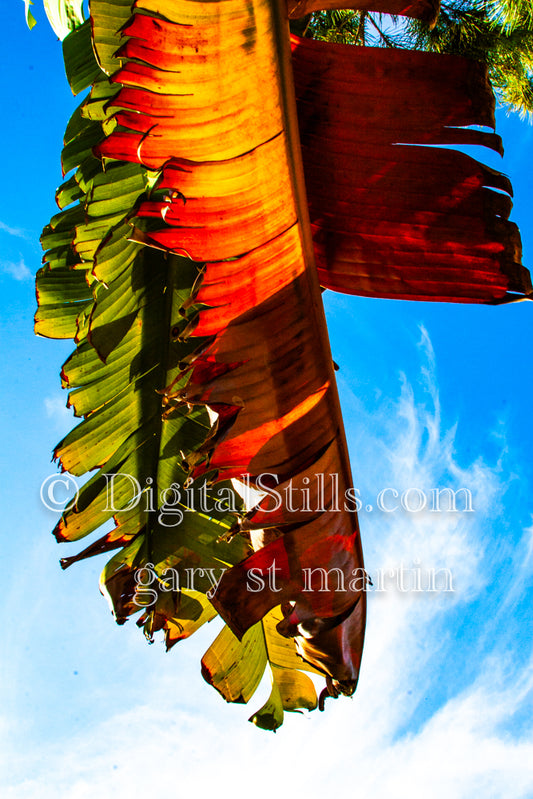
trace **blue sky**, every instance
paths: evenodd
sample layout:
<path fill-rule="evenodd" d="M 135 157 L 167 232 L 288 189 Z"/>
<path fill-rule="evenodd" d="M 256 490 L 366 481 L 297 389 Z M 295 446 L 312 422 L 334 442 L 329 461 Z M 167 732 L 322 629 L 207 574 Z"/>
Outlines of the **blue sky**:
<path fill-rule="evenodd" d="M 35 304 L 32 276 L 40 264 L 39 232 L 55 210 L 53 191 L 60 181 L 59 156 L 62 134 L 74 102 L 64 78 L 60 46 L 37 7 L 38 27 L 31 33 L 25 28 L 22 2 L 11 2 L 4 11 L 2 53 L 4 191 L 0 198 L 0 281 L 3 299 L 0 326 L 2 353 L 3 580 L 4 618 L 0 719 L 3 795 L 15 799 L 143 796 L 156 791 L 169 796 L 252 795 L 258 798 L 306 792 L 311 798 L 348 790 L 375 797 L 516 799 L 533 796 L 531 604 L 533 573 L 531 375 L 531 308 L 528 302 L 496 308 L 373 300 L 325 295 L 356 487 L 374 510 L 360 515 L 368 572 L 406 567 L 450 569 L 454 591 L 412 594 L 392 589 L 370 595 L 368 633 L 359 688 L 354 699 L 327 703 L 325 714 L 290 715 L 276 736 L 258 731 L 246 720 L 268 695 L 266 684 L 248 706 L 229 706 L 201 680 L 198 661 L 216 633 L 216 621 L 167 655 L 160 641 L 149 647 L 132 622 L 117 628 L 97 587 L 103 560 L 94 559 L 62 572 L 57 562 L 64 552 L 49 534 L 57 517 L 39 502 L 39 484 L 55 470 L 50 461 L 52 447 L 72 425 L 58 374 L 72 344 L 35 338 L 31 327 Z M 525 265 L 531 265 L 531 170 L 533 127 L 499 112 L 497 124 L 507 150 L 502 169 L 514 180 L 514 219 L 521 226 Z M 375 509 L 376 495 L 385 487 L 430 489 L 467 487 L 473 495 L 474 513 L 382 512 Z"/>

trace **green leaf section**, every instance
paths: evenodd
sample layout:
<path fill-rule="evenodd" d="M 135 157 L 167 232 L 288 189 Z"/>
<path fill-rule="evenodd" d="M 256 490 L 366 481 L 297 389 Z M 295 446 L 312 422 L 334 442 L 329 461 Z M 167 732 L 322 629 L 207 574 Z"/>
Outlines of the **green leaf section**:
<path fill-rule="evenodd" d="M 186 342 L 178 342 L 170 330 L 188 323 L 179 310 L 199 272 L 197 266 L 189 261 L 151 250 L 127 240 L 138 203 L 146 196 L 158 176 L 136 165 L 94 158 L 92 148 L 104 135 L 102 126 L 109 121 L 106 105 L 117 90 L 96 67 L 88 23 L 83 25 L 68 36 L 63 45 L 68 73 L 75 91 L 95 79 L 90 93 L 72 115 L 67 128 L 62 159 L 64 171 L 75 170 L 55 195 L 60 209 L 43 232 L 42 243 L 47 252 L 37 280 L 39 308 L 35 319 L 38 332 L 46 336 L 75 338 L 79 346 L 63 367 L 62 381 L 70 389 L 69 404 L 83 421 L 60 442 L 54 453 L 62 467 L 77 475 L 97 470 L 82 489 L 75 507 L 64 514 L 56 529 L 57 538 L 73 540 L 87 535 L 131 502 L 132 487 L 152 481 L 155 491 L 175 483 L 183 488 L 186 477 L 179 452 L 199 447 L 211 427 L 204 408 L 177 407 L 163 422 L 165 385 L 180 379 L 179 365 L 193 348 Z M 146 518 L 138 512 L 137 532 L 146 527 Z M 212 540 L 220 535 L 218 513 Z M 159 498 L 147 516 L 157 515 Z M 114 492 L 111 505 L 107 495 L 110 485 Z M 223 530 L 235 520 L 229 516 Z"/>
<path fill-rule="evenodd" d="M 34 3 L 30 0 L 24 0 L 25 4 L 26 23 L 31 31 L 36 24 L 36 20 L 31 11 L 30 7 Z"/>
<path fill-rule="evenodd" d="M 92 49 L 90 20 L 86 20 L 83 24 L 76 28 L 64 39 L 63 46 L 64 59 L 67 78 L 72 90 L 75 95 L 91 86 L 93 82 L 99 78 L 101 72 Z"/>
<path fill-rule="evenodd" d="M 74 338 L 77 332 L 77 322 L 79 314 L 92 301 L 92 291 L 87 282 L 86 273 L 63 267 L 53 269 L 48 265 L 38 271 L 36 279 L 36 293 L 39 306 L 35 316 L 35 332 L 45 337 L 64 338 Z"/>
<path fill-rule="evenodd" d="M 90 7 L 94 45 L 97 59 L 102 71 L 110 76 L 121 67 L 121 61 L 116 56 L 118 36 L 121 28 L 131 16 L 132 10 L 132 0 L 90 0 Z"/>
<path fill-rule="evenodd" d="M 169 501 L 169 509 L 159 508 L 157 517 L 149 511 L 150 497 L 144 494 L 136 522 L 142 526 L 133 541 L 107 563 L 101 577 L 101 590 L 107 597 L 116 619 L 120 623 L 132 614 L 145 610 L 138 623 L 150 637 L 159 629 L 165 630 L 168 649 L 177 628 L 185 621 L 180 603 L 176 602 L 181 591 L 193 592 L 197 599 L 195 606 L 201 605 L 200 612 L 188 621 L 202 623 L 216 615 L 209 602 L 208 595 L 226 569 L 243 556 L 243 544 L 239 541 L 223 549 L 224 561 L 214 555 L 215 540 L 214 533 L 224 529 L 223 516 L 219 526 L 211 518 Z M 192 634 L 197 625 L 189 624 L 187 634 Z"/>
<path fill-rule="evenodd" d="M 54 31 L 60 40 L 64 40 L 70 33 L 81 25 L 84 21 L 83 6 L 83 0 L 44 0 L 44 8 L 49 21 Z"/>
<path fill-rule="evenodd" d="M 159 175 L 137 165 L 96 158 L 92 151 L 110 122 L 110 103 L 116 90 L 95 62 L 89 24 L 84 24 L 66 37 L 63 48 L 70 82 L 75 93 L 93 82 L 90 92 L 73 114 L 66 129 L 62 159 L 63 171 L 72 173 L 55 194 L 60 209 L 43 231 L 44 265 L 37 277 L 38 308 L 35 327 L 42 336 L 74 338 L 78 346 L 62 368 L 62 384 L 69 389 L 68 404 L 82 421 L 58 444 L 53 454 L 62 468 L 78 476 L 93 473 L 80 491 L 74 506 L 64 512 L 54 531 L 57 539 L 73 541 L 86 537 L 113 518 L 116 529 L 88 545 L 80 555 L 63 559 L 64 568 L 77 560 L 114 549 L 119 549 L 104 570 L 101 586 L 110 599 L 117 621 L 144 610 L 142 625 L 148 630 L 164 629 L 169 647 L 215 615 L 207 597 L 222 569 L 243 559 L 250 548 L 243 539 L 218 545 L 217 539 L 230 528 L 241 505 L 227 484 L 223 501 L 214 493 L 195 486 L 188 487 L 181 456 L 202 446 L 211 427 L 205 408 L 179 405 L 168 409 L 164 389 L 168 384 L 185 385 L 189 376 L 179 370 L 198 342 L 179 341 L 175 331 L 183 331 L 195 309 L 181 310 L 198 276 L 198 266 L 189 260 L 152 250 L 128 240 L 138 204 L 147 197 Z M 136 571 L 150 563 L 157 583 L 156 597 L 148 609 L 135 603 Z M 184 581 L 194 574 L 193 596 L 170 601 L 163 575 L 170 568 Z"/>

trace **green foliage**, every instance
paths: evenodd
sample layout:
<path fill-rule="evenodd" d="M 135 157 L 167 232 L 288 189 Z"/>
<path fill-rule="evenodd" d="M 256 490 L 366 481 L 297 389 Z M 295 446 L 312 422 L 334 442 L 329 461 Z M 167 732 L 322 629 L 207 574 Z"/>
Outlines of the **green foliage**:
<path fill-rule="evenodd" d="M 311 38 L 325 41 L 348 44 L 366 46 L 403 47 L 408 45 L 404 29 L 405 21 L 400 22 L 398 17 L 380 14 L 373 14 L 366 11 L 344 10 L 318 11 L 311 16 L 305 31 L 305 35 Z"/>
<path fill-rule="evenodd" d="M 444 3 L 435 28 L 430 30 L 421 23 L 409 22 L 408 27 L 415 48 L 437 52 L 458 54 L 487 62 L 490 78 L 498 98 L 502 104 L 524 116 L 533 114 L 533 5 L 530 1 L 504 0 L 489 2 L 485 0 L 457 0 L 452 3 Z"/>

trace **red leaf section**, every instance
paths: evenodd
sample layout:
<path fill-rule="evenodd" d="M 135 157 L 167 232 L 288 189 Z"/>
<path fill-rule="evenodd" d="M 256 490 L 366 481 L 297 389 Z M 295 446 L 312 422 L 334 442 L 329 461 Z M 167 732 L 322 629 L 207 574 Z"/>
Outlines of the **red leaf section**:
<path fill-rule="evenodd" d="M 216 418 L 210 434 L 201 449 L 185 455 L 193 479 L 212 472 L 220 479 L 237 478 L 254 482 L 266 474 L 273 491 L 279 488 L 280 506 L 272 511 L 266 505 L 272 493 L 243 522 L 243 530 L 252 532 L 255 555 L 225 573 L 212 601 L 233 630 L 239 635 L 281 602 L 285 612 L 282 633 L 295 637 L 302 656 L 342 684 L 341 689 L 351 694 L 358 676 L 364 630 L 365 594 L 360 578 L 363 562 L 355 508 L 346 500 L 352 484 L 305 203 L 290 72 L 290 45 L 284 5 L 267 0 L 215 2 L 166 1 L 135 4 L 138 11 L 156 10 L 168 20 L 137 12 L 123 30 L 127 41 L 119 52 L 123 65 L 114 78 L 123 86 L 113 101 L 118 126 L 98 148 L 98 154 L 163 170 L 154 198 L 140 206 L 138 217 L 152 220 L 149 232 L 135 231 L 137 240 L 206 262 L 201 281 L 187 305 L 198 303 L 199 312 L 182 335 L 200 338 L 198 351 L 185 366 L 191 376 L 185 388 L 167 387 L 168 403 L 206 404 Z M 310 508 L 305 491 L 325 469 L 334 485 L 314 490 L 314 505 Z M 270 529 L 263 535 L 257 532 L 259 522 Z M 325 590 L 313 590 L 329 577 Z"/>
<path fill-rule="evenodd" d="M 483 145 L 501 152 L 501 139 L 491 132 L 462 126 L 494 126 L 494 101 L 485 66 L 459 57 L 410 51 L 360 48 L 292 38 L 293 61 L 303 160 L 317 265 L 322 286 L 347 293 L 387 298 L 486 303 L 510 300 L 531 293 L 530 273 L 521 265 L 521 243 L 517 227 L 509 221 L 511 185 L 506 177 L 458 151 L 426 146 L 438 144 Z"/>

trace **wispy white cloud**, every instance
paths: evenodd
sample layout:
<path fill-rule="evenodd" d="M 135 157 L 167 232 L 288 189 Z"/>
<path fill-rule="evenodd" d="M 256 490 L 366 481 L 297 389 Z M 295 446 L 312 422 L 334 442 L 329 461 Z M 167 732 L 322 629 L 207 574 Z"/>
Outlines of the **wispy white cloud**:
<path fill-rule="evenodd" d="M 532 684 L 530 668 L 502 673 L 495 656 L 479 664 L 486 673 L 467 689 L 449 701 L 437 711 L 416 735 L 407 736 L 388 747 L 381 758 L 374 750 L 373 765 L 381 770 L 379 778 L 368 777 L 367 787 L 379 787 L 379 796 L 420 797 L 466 799 L 473 796 L 511 799 L 530 796 L 533 789 L 533 745 L 529 729 L 527 733 L 512 737 L 506 727 L 511 715 L 522 705 L 531 701 Z"/>
<path fill-rule="evenodd" d="M 8 274 L 16 280 L 19 281 L 25 281 L 31 279 L 33 276 L 31 271 L 27 266 L 22 256 L 18 262 L 0 260 L 0 268 L 4 273 Z"/>
<path fill-rule="evenodd" d="M 27 233 L 23 230 L 19 228 L 12 227 L 0 221 L 0 230 L 12 236 L 20 238 L 27 238 Z"/>
<path fill-rule="evenodd" d="M 388 485 L 401 493 L 410 488 L 465 487 L 472 492 L 475 512 L 380 512 L 375 509 L 361 514 L 368 571 L 414 564 L 449 568 L 454 577 L 454 593 L 404 593 L 394 589 L 369 595 L 369 621 L 360 684 L 353 700 L 327 701 L 325 713 L 289 717 L 276 736 L 254 729 L 245 719 L 262 701 L 253 699 L 250 708 L 229 707 L 200 684 L 192 654 L 194 638 L 162 660 L 153 652 L 154 669 L 138 674 L 131 637 L 124 646 L 131 660 L 131 680 L 139 680 L 139 701 L 127 704 L 109 693 L 106 718 L 89 717 L 79 732 L 57 741 L 44 740 L 10 759 L 17 776 L 3 794 L 10 799 L 88 799 L 93 796 L 138 797 L 157 794 L 229 797 L 251 795 L 256 799 L 297 794 L 316 799 L 325 795 L 371 795 L 380 799 L 472 799 L 529 799 L 533 794 L 533 729 L 527 709 L 533 686 L 531 664 L 516 656 L 528 634 L 510 641 L 496 625 L 481 646 L 478 638 L 492 611 L 490 601 L 483 605 L 499 567 L 490 543 L 497 533 L 498 504 L 506 486 L 502 464 L 489 465 L 480 458 L 465 464 L 457 460 L 455 428 L 443 429 L 432 348 L 428 334 L 423 330 L 420 348 L 422 369 L 416 382 L 404 375 L 398 400 L 368 410 L 359 405 L 359 452 L 372 454 L 361 483 L 367 501 Z M 531 530 L 525 530 L 507 568 L 515 592 L 500 596 L 510 617 L 531 575 Z M 481 605 L 477 628 L 460 629 Z M 462 673 L 456 661 L 466 664 Z"/>

